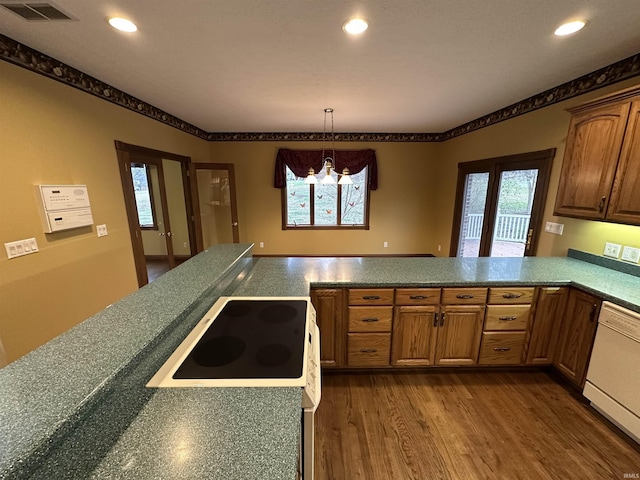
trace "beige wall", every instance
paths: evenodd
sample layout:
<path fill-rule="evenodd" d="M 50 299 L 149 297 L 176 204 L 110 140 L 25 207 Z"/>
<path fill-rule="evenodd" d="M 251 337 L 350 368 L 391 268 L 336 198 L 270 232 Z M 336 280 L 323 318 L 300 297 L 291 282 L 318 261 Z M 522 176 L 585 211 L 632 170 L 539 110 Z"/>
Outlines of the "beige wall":
<path fill-rule="evenodd" d="M 82 92 L 0 60 L 0 133 L 0 243 L 36 237 L 40 252 L 8 260 L 5 254 L 0 255 L 0 333 L 8 361 L 12 361 L 138 288 L 114 144 L 117 140 L 192 157 L 194 161 L 203 162 L 209 160 L 209 146 L 207 142 Z M 107 224 L 109 236 L 98 238 L 94 226 L 45 235 L 40 222 L 33 186 L 39 184 L 87 184 L 95 224 Z"/>
<path fill-rule="evenodd" d="M 543 222 L 550 221 L 565 224 L 563 236 L 541 232 L 537 256 L 565 256 L 569 247 L 601 255 L 606 240 L 640 248 L 640 227 L 630 226 L 552 216 L 570 118 L 566 108 L 640 83 L 640 79 L 636 78 L 541 109 L 453 139 L 445 143 L 436 173 L 439 179 L 436 229 L 436 242 L 443 245 L 443 252 L 448 252 L 451 236 L 458 163 L 462 162 L 552 148 L 557 149 L 553 166 Z"/>
<path fill-rule="evenodd" d="M 374 148 L 377 154 L 379 174 L 379 188 L 371 193 L 370 213 L 370 230 L 339 231 L 335 230 L 286 230 L 282 231 L 281 200 L 281 191 L 273 187 L 275 158 L 278 148 L 307 149 L 317 149 L 321 147 L 317 142 L 219 142 L 210 144 L 212 162 L 235 164 L 240 242 L 255 242 L 254 254 L 376 254 L 437 253 L 437 246 L 434 241 L 435 205 L 439 180 L 433 175 L 437 161 L 440 145 L 431 143 L 339 143 L 338 149 L 355 149 Z M 259 242 L 264 242 L 264 248 L 259 248 Z M 388 248 L 383 248 L 384 241 L 388 242 Z"/>
<path fill-rule="evenodd" d="M 428 143 L 339 143 L 341 149 L 373 148 L 377 152 L 380 176 L 379 189 L 371 194 L 371 229 L 354 231 L 282 231 L 280 191 L 273 187 L 273 171 L 277 148 L 318 149 L 318 142 L 207 142 L 5 62 L 0 62 L 0 133 L 0 169 L 0 238 L 2 243 L 35 236 L 41 252 L 10 260 L 0 254 L 0 334 L 8 362 L 12 361 L 137 288 L 133 259 L 113 140 L 117 140 L 191 157 L 196 162 L 235 163 L 241 242 L 264 242 L 264 249 L 256 248 L 256 254 L 385 254 L 430 253 L 448 255 L 458 162 L 556 147 L 557 151 L 544 220 L 565 223 L 564 236 L 542 235 L 538 255 L 565 255 L 568 247 L 600 254 L 605 240 L 640 247 L 640 228 L 553 217 L 552 211 L 569 119 L 565 107 L 639 82 L 629 81 L 489 127 L 442 144 Z M 45 235 L 39 220 L 33 184 L 77 184 L 88 185 L 95 224 L 107 224 L 109 236 L 97 238 L 95 226 Z"/>

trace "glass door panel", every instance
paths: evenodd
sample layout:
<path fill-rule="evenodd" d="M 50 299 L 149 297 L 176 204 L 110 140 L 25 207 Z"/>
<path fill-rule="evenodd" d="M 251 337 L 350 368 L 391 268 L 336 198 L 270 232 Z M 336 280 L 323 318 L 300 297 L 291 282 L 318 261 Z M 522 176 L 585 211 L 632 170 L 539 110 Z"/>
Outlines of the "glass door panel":
<path fill-rule="evenodd" d="M 529 228 L 538 175 L 538 169 L 521 170 L 503 171 L 500 175 L 496 213 L 495 213 L 493 234 L 491 239 L 490 256 L 495 257 L 521 257 L 525 255 L 527 243 L 530 239 L 531 233 Z"/>
<path fill-rule="evenodd" d="M 166 195 L 167 209 L 167 218 L 165 220 L 167 247 L 169 254 L 169 260 L 172 268 L 190 258 L 191 254 L 191 248 L 189 234 L 189 228 L 182 171 L 182 165 L 180 161 L 163 159 L 162 165 Z"/>
<path fill-rule="evenodd" d="M 238 242 L 237 233 L 237 223 L 234 204 L 235 198 L 233 182 L 229 168 L 201 168 L 204 166 L 199 164 L 196 168 L 196 177 L 203 246 L 204 250 L 213 245 Z"/>
<path fill-rule="evenodd" d="M 465 179 L 462 208 L 462 217 L 457 256 L 462 257 L 478 257 L 480 254 L 480 242 L 481 242 L 485 208 L 487 196 L 489 176 L 488 172 L 468 174 Z"/>

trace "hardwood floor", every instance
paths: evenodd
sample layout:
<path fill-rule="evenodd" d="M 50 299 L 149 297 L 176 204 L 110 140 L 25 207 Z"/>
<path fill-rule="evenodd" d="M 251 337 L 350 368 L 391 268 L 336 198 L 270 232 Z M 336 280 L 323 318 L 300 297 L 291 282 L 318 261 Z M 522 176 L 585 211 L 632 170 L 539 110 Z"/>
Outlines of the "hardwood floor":
<path fill-rule="evenodd" d="M 545 372 L 447 372 L 428 373 L 366 374 L 323 374 L 322 398 L 316 417 L 316 480 L 347 480 L 514 479 L 532 480 L 543 479 L 609 479 L 640 478 L 640 447 L 613 429 L 607 421 L 586 404 L 577 399 Z"/>

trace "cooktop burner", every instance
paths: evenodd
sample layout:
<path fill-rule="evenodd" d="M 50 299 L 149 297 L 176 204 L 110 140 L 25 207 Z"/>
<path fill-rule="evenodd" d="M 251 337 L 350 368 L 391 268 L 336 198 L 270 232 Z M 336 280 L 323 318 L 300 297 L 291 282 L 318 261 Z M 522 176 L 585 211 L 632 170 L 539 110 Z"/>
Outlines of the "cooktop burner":
<path fill-rule="evenodd" d="M 307 301 L 302 300 L 229 300 L 173 375 L 173 379 L 222 379 L 245 378 L 297 378 L 302 375 L 305 335 Z"/>

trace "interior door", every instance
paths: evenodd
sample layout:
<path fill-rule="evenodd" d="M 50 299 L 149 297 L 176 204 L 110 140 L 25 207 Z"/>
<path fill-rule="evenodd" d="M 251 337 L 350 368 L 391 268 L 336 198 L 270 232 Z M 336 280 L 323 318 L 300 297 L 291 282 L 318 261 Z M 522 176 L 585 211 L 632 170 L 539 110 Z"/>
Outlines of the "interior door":
<path fill-rule="evenodd" d="M 225 243 L 239 243 L 239 235 L 236 200 L 234 168 L 233 164 L 199 164 L 193 164 L 195 184 L 194 189 L 197 193 L 197 201 L 194 201 L 199 221 L 198 249 L 202 250 L 214 245 Z"/>
<path fill-rule="evenodd" d="M 127 144 L 116 141 L 116 147 L 131 238 L 139 286 L 143 286 L 163 273 L 181 263 L 196 253 L 194 218 L 189 180 L 190 158 Z"/>
<path fill-rule="evenodd" d="M 490 256 L 495 257 L 519 257 L 535 255 L 542 219 L 542 215 L 548 187 L 551 164 L 556 149 L 546 151 L 459 164 L 458 185 L 451 256 L 468 257 Z"/>

